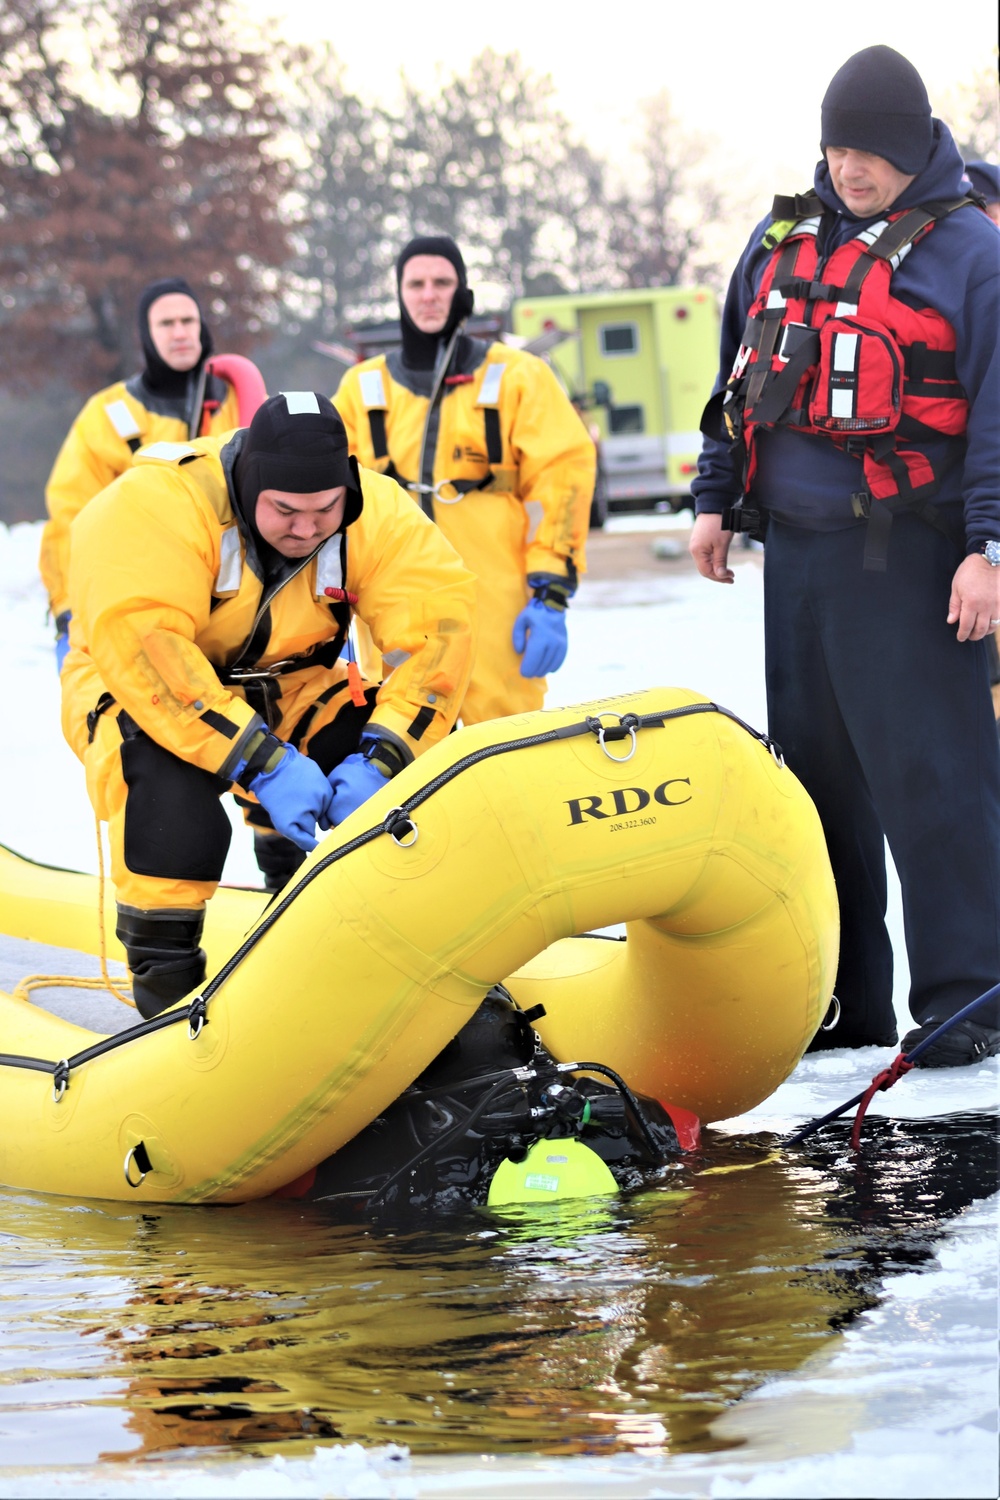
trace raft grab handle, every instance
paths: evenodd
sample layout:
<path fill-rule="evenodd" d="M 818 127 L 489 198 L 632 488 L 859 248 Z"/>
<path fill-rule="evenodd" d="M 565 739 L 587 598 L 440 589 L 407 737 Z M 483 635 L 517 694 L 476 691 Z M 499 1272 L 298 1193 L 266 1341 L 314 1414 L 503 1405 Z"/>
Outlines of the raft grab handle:
<path fill-rule="evenodd" d="M 149 1158 L 144 1142 L 140 1140 L 128 1152 L 125 1157 L 123 1167 L 125 1179 L 128 1186 L 134 1190 L 138 1189 L 152 1169 L 152 1164 Z M 131 1174 L 131 1169 L 133 1162 L 137 1168 L 140 1174 L 137 1181 L 133 1181 Z"/>

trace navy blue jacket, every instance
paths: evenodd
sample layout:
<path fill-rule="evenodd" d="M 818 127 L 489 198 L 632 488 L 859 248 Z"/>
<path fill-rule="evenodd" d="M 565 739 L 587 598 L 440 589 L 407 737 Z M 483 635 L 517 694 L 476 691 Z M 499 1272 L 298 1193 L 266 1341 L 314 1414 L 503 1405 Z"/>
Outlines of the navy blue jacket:
<path fill-rule="evenodd" d="M 934 308 L 956 329 L 956 371 L 971 405 L 965 443 L 945 439 L 906 445 L 924 449 L 935 464 L 946 464 L 934 505 L 960 530 L 963 518 L 968 551 L 990 537 L 1000 539 L 1000 360 L 997 347 L 1000 328 L 1000 231 L 978 207 L 966 206 L 940 221 L 915 246 L 892 277 L 891 294 L 914 308 Z M 777 519 L 812 530 L 832 530 L 860 524 L 852 512 L 850 495 L 865 488 L 861 460 L 843 452 L 828 438 L 780 429 L 758 430 L 753 498 Z M 761 242 L 771 216 L 758 224 L 732 276 L 723 315 L 719 388 L 727 379 L 737 353 L 748 314 L 771 254 Z M 964 166 L 948 127 L 934 120 L 934 147 L 928 164 L 890 208 L 893 212 L 934 200 L 961 198 Z M 706 438 L 692 490 L 698 512 L 719 512 L 740 497 L 744 450 Z M 827 208 L 820 243 L 820 256 L 828 255 L 885 213 L 857 220 L 834 192 L 825 160 L 816 168 L 815 188 Z"/>

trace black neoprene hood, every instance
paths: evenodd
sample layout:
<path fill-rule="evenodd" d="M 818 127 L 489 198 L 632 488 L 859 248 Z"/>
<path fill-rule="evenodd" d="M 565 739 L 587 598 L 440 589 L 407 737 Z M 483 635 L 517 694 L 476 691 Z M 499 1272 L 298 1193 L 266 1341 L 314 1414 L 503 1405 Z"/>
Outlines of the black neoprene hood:
<path fill-rule="evenodd" d="M 163 296 L 180 294 L 191 298 L 197 307 L 201 321 L 201 353 L 195 369 L 213 353 L 213 340 L 198 297 L 187 281 L 180 277 L 170 277 L 157 280 L 147 285 L 140 294 L 137 305 L 137 318 L 138 332 L 145 365 L 143 376 L 148 388 L 163 395 L 183 396 L 186 391 L 191 371 L 175 371 L 159 356 L 151 337 L 149 327 L 149 313 L 153 303 Z"/>
<path fill-rule="evenodd" d="M 247 430 L 233 476 L 244 513 L 252 517 L 260 491 L 271 489 L 291 493 L 313 493 L 342 486 L 354 489 L 355 481 L 349 461 L 347 433 L 342 420 L 330 400 L 319 392 L 285 392 L 268 398 L 258 409 Z"/>
<path fill-rule="evenodd" d="M 404 362 L 410 369 L 430 369 L 434 367 L 440 343 L 448 341 L 458 324 L 469 316 L 474 304 L 474 294 L 467 286 L 467 271 L 461 251 L 454 240 L 445 235 L 423 235 L 412 238 L 397 257 L 396 268 Z M 421 255 L 440 256 L 450 262 L 458 276 L 458 283 L 446 323 L 438 333 L 424 334 L 413 322 L 404 306 L 400 290 L 404 267 L 410 259 Z"/>

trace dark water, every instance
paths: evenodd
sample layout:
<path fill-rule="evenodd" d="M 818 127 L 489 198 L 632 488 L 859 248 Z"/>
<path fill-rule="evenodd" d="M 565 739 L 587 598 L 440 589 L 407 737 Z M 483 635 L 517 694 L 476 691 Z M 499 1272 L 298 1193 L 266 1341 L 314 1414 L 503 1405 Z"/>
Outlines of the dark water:
<path fill-rule="evenodd" d="M 321 1439 L 405 1444 L 415 1453 L 477 1452 L 558 1454 L 708 1452 L 721 1447 L 711 1429 L 720 1412 L 771 1376 L 792 1372 L 879 1298 L 887 1277 L 925 1263 L 950 1216 L 997 1189 L 996 1121 L 978 1114 L 928 1122 L 870 1121 L 862 1154 L 854 1158 L 842 1130 L 754 1170 L 702 1175 L 706 1167 L 756 1163 L 774 1143 L 708 1134 L 707 1149 L 655 1189 L 629 1199 L 549 1208 L 516 1219 L 477 1212 L 420 1223 L 345 1224 L 320 1204 L 267 1203 L 233 1208 L 163 1208 L 142 1214 L 11 1193 L 0 1195 L 0 1463 L 70 1463 L 207 1449 L 290 1454 Z"/>

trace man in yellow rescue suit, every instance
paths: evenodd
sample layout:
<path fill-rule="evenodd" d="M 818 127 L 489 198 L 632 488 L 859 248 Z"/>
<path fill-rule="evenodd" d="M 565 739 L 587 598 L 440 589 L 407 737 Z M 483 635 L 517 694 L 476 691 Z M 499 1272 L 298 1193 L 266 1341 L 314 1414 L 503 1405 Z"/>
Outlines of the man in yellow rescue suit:
<path fill-rule="evenodd" d="M 71 648 L 62 674 L 64 734 L 86 768 L 88 791 L 99 818 L 107 820 L 118 903 L 118 934 L 126 949 L 137 1007 L 147 1019 L 191 992 L 205 977 L 205 956 L 199 945 L 206 905 L 222 874 L 231 831 L 219 794 L 238 787 L 266 824 L 301 851 L 315 847 L 315 828 L 337 825 L 413 758 L 450 733 L 466 690 L 474 649 L 474 581 L 445 539 L 392 480 L 360 469 L 348 453 L 345 429 L 329 400 L 312 392 L 288 392 L 264 402 L 249 425 L 228 437 L 152 445 L 73 522 Z M 382 685 L 365 684 L 342 655 L 354 609 L 394 669 Z"/>
<path fill-rule="evenodd" d="M 236 428 L 239 418 L 235 393 L 226 381 L 206 375 L 205 362 L 212 352 L 212 337 L 192 288 L 180 277 L 157 280 L 141 291 L 137 309 L 137 323 L 144 364 L 142 371 L 93 395 L 76 418 L 55 461 L 44 493 L 49 517 L 43 532 L 39 565 L 57 632 L 56 655 L 60 668 L 67 652 L 69 615 L 68 574 L 70 526 L 75 516 L 90 500 L 129 466 L 138 447 L 154 441 L 181 441 L 202 432 L 220 434 Z"/>
<path fill-rule="evenodd" d="M 597 461 L 593 441 L 549 367 L 541 359 L 500 343 L 487 344 L 462 332 L 473 302 L 462 255 L 453 240 L 441 235 L 412 239 L 396 261 L 403 347 L 348 370 L 334 398 L 360 462 L 396 477 L 441 530 L 477 578 L 479 644 L 470 686 L 460 713 L 465 724 L 540 708 L 546 691 L 545 674 L 561 666 L 567 650 L 566 609 L 585 564 L 585 545 Z"/>

